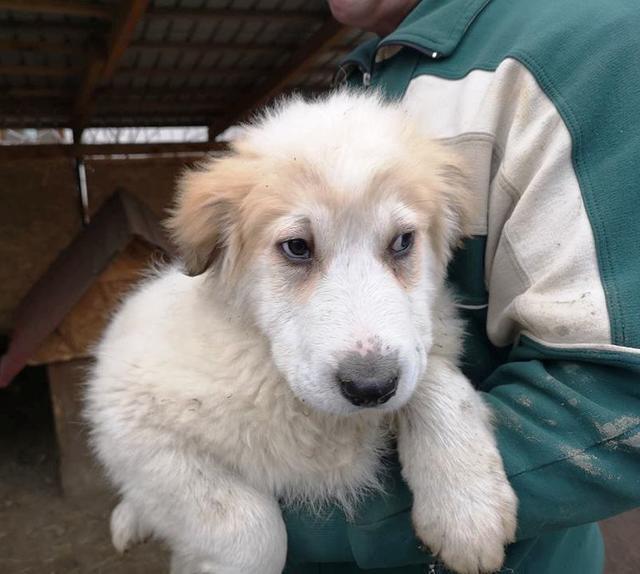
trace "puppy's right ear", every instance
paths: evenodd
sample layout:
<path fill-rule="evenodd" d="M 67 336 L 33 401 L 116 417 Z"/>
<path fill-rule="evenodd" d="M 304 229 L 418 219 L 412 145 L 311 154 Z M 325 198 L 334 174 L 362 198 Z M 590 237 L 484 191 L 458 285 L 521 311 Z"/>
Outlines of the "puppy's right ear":
<path fill-rule="evenodd" d="M 180 177 L 175 203 L 169 218 L 165 223 L 177 247 L 188 275 L 193 276 L 201 274 L 221 258 L 231 258 L 235 256 L 234 233 L 237 224 L 238 206 L 248 191 L 247 172 L 236 155 L 224 158 L 216 158 L 187 171 Z"/>

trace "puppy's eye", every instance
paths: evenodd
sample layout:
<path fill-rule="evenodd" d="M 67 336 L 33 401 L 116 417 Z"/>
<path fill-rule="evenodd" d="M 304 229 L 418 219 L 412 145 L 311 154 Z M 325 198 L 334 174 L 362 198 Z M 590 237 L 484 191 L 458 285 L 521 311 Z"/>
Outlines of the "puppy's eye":
<path fill-rule="evenodd" d="M 306 261 L 311 259 L 311 250 L 306 240 L 298 238 L 294 238 L 281 243 L 280 246 L 285 256 L 292 261 Z"/>
<path fill-rule="evenodd" d="M 394 238 L 389 248 L 394 256 L 400 256 L 408 253 L 414 242 L 415 233 L 413 231 L 401 234 Z"/>

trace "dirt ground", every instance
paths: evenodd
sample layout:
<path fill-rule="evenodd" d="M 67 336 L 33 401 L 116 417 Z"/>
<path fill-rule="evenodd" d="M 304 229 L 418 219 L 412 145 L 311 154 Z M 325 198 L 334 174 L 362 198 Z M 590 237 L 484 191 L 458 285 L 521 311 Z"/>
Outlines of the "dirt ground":
<path fill-rule="evenodd" d="M 8 389 L 0 390 L 0 574 L 160 574 L 167 571 L 167 553 L 156 543 L 147 543 L 120 557 L 112 549 L 108 535 L 108 520 L 110 501 L 101 498 L 72 503 L 63 498 L 58 480 L 57 454 L 50 403 L 44 371 L 33 368 L 25 371 L 18 381 Z M 608 553 L 606 574 L 640 574 L 640 510 L 603 522 Z"/>
<path fill-rule="evenodd" d="M 51 409 L 44 372 L 39 369 L 29 369 L 8 389 L 0 390 L 0 574 L 160 574 L 167 571 L 167 554 L 158 544 L 147 544 L 134 549 L 123 557 L 118 556 L 111 545 L 108 532 L 110 501 L 101 498 L 70 503 L 63 498 L 58 479 L 57 453 Z"/>

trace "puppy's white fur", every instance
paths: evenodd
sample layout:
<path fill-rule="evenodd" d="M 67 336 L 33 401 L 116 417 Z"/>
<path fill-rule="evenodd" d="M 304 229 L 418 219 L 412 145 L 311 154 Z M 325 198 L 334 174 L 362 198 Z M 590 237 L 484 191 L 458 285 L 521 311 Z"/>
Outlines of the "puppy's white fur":
<path fill-rule="evenodd" d="M 404 477 L 414 493 L 413 523 L 420 538 L 452 568 L 461 572 L 493 571 L 502 565 L 504 545 L 514 538 L 516 503 L 494 441 L 487 408 L 456 366 L 463 330 L 443 281 L 451 250 L 463 232 L 468 200 L 456 161 L 444 148 L 419 136 L 398 104 L 384 104 L 379 98 L 340 91 L 321 101 L 288 100 L 250 125 L 227 157 L 211 161 L 183 177 L 170 226 L 192 278 L 173 266 L 161 271 L 129 297 L 110 325 L 97 351 L 97 362 L 87 388 L 87 410 L 95 450 L 123 498 L 112 517 L 112 537 L 118 551 L 152 534 L 168 542 L 173 552 L 173 573 L 279 574 L 286 556 L 286 535 L 278 502 L 318 505 L 333 500 L 351 512 L 360 494 L 378 486 L 381 453 L 386 449 L 390 433 L 396 433 Z M 398 390 L 386 404 L 373 408 L 357 408 L 341 394 L 335 373 L 344 357 L 354 354 L 395 357 L 398 370 Z M 280 243 L 299 236 L 313 245 L 313 260 L 302 264 L 286 260 Z M 389 254 L 394 238 L 407 231 L 415 234 L 410 254 L 401 258 Z"/>

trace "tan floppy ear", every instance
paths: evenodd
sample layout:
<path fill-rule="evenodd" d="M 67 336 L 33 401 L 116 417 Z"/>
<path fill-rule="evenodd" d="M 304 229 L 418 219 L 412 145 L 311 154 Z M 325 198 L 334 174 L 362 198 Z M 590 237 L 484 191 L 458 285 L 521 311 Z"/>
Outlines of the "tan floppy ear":
<path fill-rule="evenodd" d="M 463 239 L 470 234 L 471 211 L 473 200 L 469 177 L 466 164 L 460 156 L 450 151 L 445 149 L 445 158 L 438 171 L 442 186 L 444 231 L 444 237 L 450 251 L 461 245 Z M 449 252 L 447 259 L 451 256 Z"/>
<path fill-rule="evenodd" d="M 188 275 L 193 276 L 201 274 L 223 257 L 232 257 L 234 248 L 232 238 L 237 219 L 238 206 L 248 191 L 247 171 L 237 156 L 229 156 L 211 160 L 185 172 L 178 181 L 176 201 L 165 224 L 178 249 Z"/>
<path fill-rule="evenodd" d="M 437 202 L 436 213 L 433 219 L 430 231 L 436 252 L 444 265 L 448 263 L 452 256 L 454 249 L 460 246 L 464 238 L 469 235 L 472 204 L 473 200 L 468 169 L 462 157 L 447 146 L 440 144 L 435 144 L 431 150 L 431 168 L 433 172 L 430 185 L 434 186 L 437 196 Z"/>

